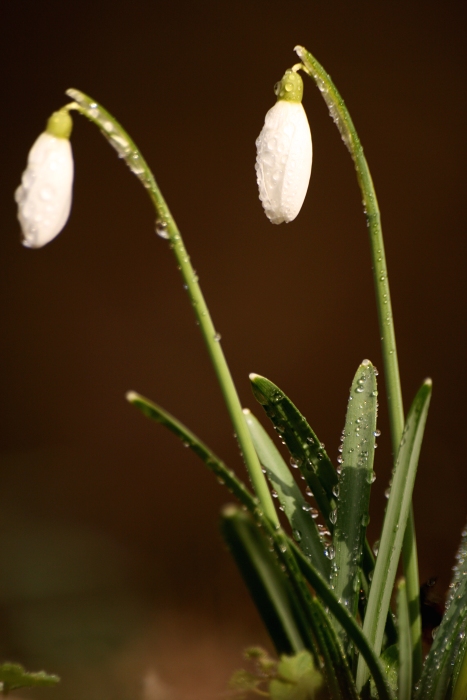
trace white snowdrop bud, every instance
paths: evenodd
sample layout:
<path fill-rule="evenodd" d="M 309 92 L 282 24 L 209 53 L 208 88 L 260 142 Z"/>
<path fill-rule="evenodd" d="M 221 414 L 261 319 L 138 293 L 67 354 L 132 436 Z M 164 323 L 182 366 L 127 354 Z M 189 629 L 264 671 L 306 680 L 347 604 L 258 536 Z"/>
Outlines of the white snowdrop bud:
<path fill-rule="evenodd" d="M 267 113 L 262 131 L 256 141 L 257 153 L 256 168 L 259 196 L 266 214 L 270 221 L 275 224 L 292 221 L 298 215 L 304 200 L 310 179 L 312 160 L 312 145 L 310 127 L 302 104 L 303 84 L 301 77 L 294 69 L 288 69 L 281 81 L 274 86 L 278 101 Z"/>
<path fill-rule="evenodd" d="M 27 167 L 23 174 L 21 184 L 15 192 L 15 199 L 18 205 L 18 215 L 23 235 L 23 245 L 30 248 L 39 248 L 51 241 L 63 228 L 68 218 L 72 201 L 73 159 L 69 138 L 72 127 L 72 121 L 68 111 L 64 109 L 53 114 L 48 121 L 46 129 L 37 139 L 29 152 Z"/>

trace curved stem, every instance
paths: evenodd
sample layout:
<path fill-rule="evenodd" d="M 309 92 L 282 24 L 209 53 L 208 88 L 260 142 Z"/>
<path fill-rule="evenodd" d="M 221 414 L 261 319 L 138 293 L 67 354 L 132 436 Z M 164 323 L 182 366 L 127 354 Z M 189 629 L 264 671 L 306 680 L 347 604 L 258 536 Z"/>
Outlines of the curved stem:
<path fill-rule="evenodd" d="M 66 107 L 77 110 L 98 126 L 103 134 L 132 171 L 140 180 L 148 192 L 157 214 L 156 231 L 160 236 L 167 239 L 174 254 L 217 377 L 251 481 L 264 513 L 273 525 L 279 526 L 278 517 L 247 426 L 236 389 L 220 344 L 220 336 L 216 331 L 181 235 L 151 171 L 138 148 L 126 131 L 105 109 L 91 98 L 78 90 L 70 89 L 66 94 L 76 101 Z"/>
<path fill-rule="evenodd" d="M 353 159 L 358 181 L 362 196 L 369 234 L 373 274 L 386 384 L 393 454 L 396 459 L 404 426 L 404 414 L 391 301 L 380 213 L 375 190 L 368 164 L 359 138 L 343 99 L 327 73 L 315 58 L 304 47 L 298 46 L 294 48 L 304 65 L 306 72 L 313 78 L 321 92 L 330 112 Z M 411 508 L 404 538 L 402 554 L 410 615 L 413 653 L 413 677 L 415 683 L 420 676 L 422 663 L 421 628 L 419 605 L 419 585 L 416 544 L 413 510 Z"/>

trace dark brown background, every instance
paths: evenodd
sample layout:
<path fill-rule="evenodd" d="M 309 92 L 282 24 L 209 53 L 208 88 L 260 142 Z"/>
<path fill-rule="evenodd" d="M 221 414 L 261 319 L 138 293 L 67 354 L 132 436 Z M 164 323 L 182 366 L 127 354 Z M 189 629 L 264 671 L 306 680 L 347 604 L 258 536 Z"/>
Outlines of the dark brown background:
<path fill-rule="evenodd" d="M 39 252 L 21 248 L 13 198 L 30 147 L 51 111 L 64 104 L 63 90 L 74 85 L 104 104 L 127 128 L 149 161 L 184 235 L 244 404 L 255 408 L 247 377 L 252 370 L 268 376 L 292 396 L 335 458 L 345 412 L 347 390 L 359 362 L 366 357 L 382 368 L 366 231 L 351 161 L 314 85 L 306 79 L 304 103 L 313 131 L 314 159 L 310 191 L 297 221 L 275 228 L 266 220 L 258 200 L 254 175 L 255 141 L 274 96 L 271 87 L 296 60 L 293 45 L 303 43 L 322 61 L 347 101 L 367 154 L 382 208 L 405 403 L 409 403 L 424 376 L 433 377 L 434 393 L 414 498 L 422 579 L 437 574 L 443 593 L 466 512 L 465 439 L 465 208 L 466 110 L 465 13 L 462 2 L 418 2 L 184 1 L 66 3 L 1 0 L 0 9 L 2 90 L 1 209 L 1 373 L 0 555 L 1 655 L 63 674 L 61 690 L 47 692 L 45 697 L 100 699 L 203 697 L 223 689 L 244 645 L 267 639 L 217 532 L 218 511 L 228 496 L 198 461 L 169 434 L 145 420 L 123 400 L 126 390 L 135 389 L 159 402 L 189 425 L 236 469 L 243 472 L 216 382 L 168 246 L 152 232 L 154 216 L 148 197 L 92 125 L 76 115 L 72 141 L 76 166 L 74 199 L 70 222 L 57 240 Z M 375 540 L 381 523 L 391 458 L 386 407 L 382 399 L 370 537 Z M 158 692 L 158 677 L 174 691 Z"/>

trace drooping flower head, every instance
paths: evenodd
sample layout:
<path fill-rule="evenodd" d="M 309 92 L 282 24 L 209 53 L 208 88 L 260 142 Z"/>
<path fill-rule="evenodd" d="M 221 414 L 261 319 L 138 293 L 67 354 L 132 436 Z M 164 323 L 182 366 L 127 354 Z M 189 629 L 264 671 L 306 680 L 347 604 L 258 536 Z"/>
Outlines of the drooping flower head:
<path fill-rule="evenodd" d="M 275 87 L 277 102 L 266 114 L 265 123 L 256 143 L 257 151 L 256 168 L 259 196 L 266 214 L 270 221 L 275 224 L 292 221 L 298 215 L 304 200 L 310 179 L 312 160 L 312 147 L 311 134 L 307 118 L 302 103 L 303 81 L 294 68 L 286 71 L 282 79 Z"/>
<path fill-rule="evenodd" d="M 69 137 L 73 126 L 68 110 L 64 109 L 52 114 L 47 123 L 46 130 L 37 139 L 29 152 L 27 167 L 23 174 L 21 184 L 15 192 L 15 199 L 18 205 L 18 215 L 23 235 L 23 245 L 30 248 L 39 248 L 51 241 L 62 229 L 66 223 L 71 208 L 73 176 L 73 159 Z"/>

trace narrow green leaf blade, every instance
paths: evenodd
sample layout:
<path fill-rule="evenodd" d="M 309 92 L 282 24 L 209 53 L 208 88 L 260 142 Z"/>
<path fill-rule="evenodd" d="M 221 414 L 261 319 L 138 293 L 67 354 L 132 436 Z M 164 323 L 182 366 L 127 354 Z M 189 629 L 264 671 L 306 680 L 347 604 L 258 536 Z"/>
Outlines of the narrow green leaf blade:
<path fill-rule="evenodd" d="M 223 508 L 221 515 L 221 532 L 234 558 L 278 653 L 296 653 L 305 648 L 305 641 L 308 637 L 294 592 L 288 578 L 281 569 L 276 556 L 270 551 L 267 541 L 254 521 L 236 506 L 229 505 Z"/>
<path fill-rule="evenodd" d="M 329 617 L 324 610 L 322 604 L 318 598 L 313 598 L 313 604 L 315 611 L 315 616 L 318 621 L 317 628 L 320 635 L 320 648 L 325 650 L 324 655 L 327 679 L 331 676 L 334 682 L 333 689 L 335 696 L 340 700 L 344 698 L 347 700 L 359 700 L 354 679 L 342 646 L 334 628 L 330 623 Z"/>
<path fill-rule="evenodd" d="M 327 582 L 312 565 L 310 561 L 295 544 L 290 543 L 300 569 L 308 582 L 314 589 L 323 602 L 341 625 L 364 659 L 373 677 L 379 696 L 379 700 L 394 700 L 394 696 L 380 662 L 362 629 L 344 606 L 340 603 Z"/>
<path fill-rule="evenodd" d="M 262 406 L 281 438 L 286 444 L 294 461 L 300 469 L 308 485 L 315 497 L 319 508 L 332 534 L 334 526 L 330 518 L 332 512 L 336 506 L 336 502 L 333 490 L 337 484 L 338 476 L 322 444 L 303 416 L 288 397 L 273 382 L 257 374 L 251 374 L 250 379 L 253 392 L 255 397 Z M 371 548 L 366 541 L 363 553 L 363 570 L 367 578 L 373 572 L 375 563 Z M 394 644 L 396 637 L 395 628 L 391 615 L 388 613 L 386 630 L 389 640 Z M 362 584 L 367 589 L 367 582 L 362 580 Z M 307 468 L 312 465 L 311 469 Z"/>
<path fill-rule="evenodd" d="M 335 527 L 333 537 L 335 552 L 331 576 L 331 586 L 352 615 L 356 615 L 360 588 L 360 572 L 366 529 L 369 519 L 369 504 L 371 484 L 373 480 L 373 469 L 377 404 L 377 396 L 375 367 L 366 359 L 359 367 L 352 382 L 348 404 L 342 446 L 342 465 L 339 477 Z"/>
<path fill-rule="evenodd" d="M 251 373 L 250 379 L 253 392 L 256 398 L 262 406 L 279 434 L 286 444 L 293 458 L 303 475 L 316 500 L 319 508 L 331 529 L 332 525 L 329 520 L 329 514 L 336 507 L 332 490 L 337 483 L 337 474 L 322 444 L 308 424 L 306 420 L 286 395 L 274 384 L 264 377 Z"/>
<path fill-rule="evenodd" d="M 248 409 L 244 409 L 245 418 L 257 453 L 261 463 L 266 470 L 266 474 L 292 528 L 294 538 L 306 555 L 310 557 L 316 568 L 326 577 L 330 572 L 329 560 L 325 557 L 323 545 L 317 526 L 309 513 L 310 508 L 296 483 L 290 470 L 272 441 L 260 423 Z"/>
<path fill-rule="evenodd" d="M 454 669 L 453 678 L 453 691 L 451 700 L 465 700 L 467 697 L 467 635 L 464 635 L 464 639 L 462 641 Z"/>
<path fill-rule="evenodd" d="M 179 438 L 185 447 L 189 447 L 217 477 L 219 482 L 224 484 L 227 488 L 251 513 L 255 513 L 259 506 L 258 500 L 228 467 L 196 435 L 173 416 L 160 406 L 134 391 L 129 391 L 126 396 L 127 400 L 147 417 L 167 428 Z"/>
<path fill-rule="evenodd" d="M 264 515 L 257 500 L 240 480 L 235 475 L 195 434 L 169 413 L 153 402 L 134 392 L 129 392 L 126 399 L 140 410 L 144 415 L 168 428 L 172 432 L 187 446 L 191 448 L 203 461 L 208 468 L 214 473 L 239 500 L 253 516 L 258 524 L 262 526 L 267 535 L 273 541 L 276 552 L 288 572 L 289 579 L 300 606 L 300 615 L 313 632 L 313 637 L 308 645 L 317 661 L 318 654 L 314 640 L 316 636 L 316 620 L 314 614 L 311 594 L 296 559 L 291 549 L 291 543 L 280 528 L 276 529 Z M 308 557 L 303 556 L 308 562 Z"/>
<path fill-rule="evenodd" d="M 408 415 L 394 471 L 393 482 L 385 516 L 379 550 L 369 596 L 363 629 L 376 654 L 380 654 L 385 624 L 401 551 L 403 538 L 410 508 L 413 488 L 431 394 L 432 386 L 431 380 L 426 380 L 415 397 Z M 358 663 L 357 674 L 357 687 L 360 692 L 369 676 L 365 661 L 361 656 Z"/>
<path fill-rule="evenodd" d="M 462 667 L 467 664 L 463 658 L 466 647 L 467 615 L 467 527 L 462 534 L 460 546 L 456 555 L 457 563 L 454 568 L 454 574 L 450 585 L 444 617 L 436 633 L 433 644 L 426 658 L 420 681 L 417 698 L 430 700 L 444 697 L 452 676 L 453 686 L 453 697 L 460 693 L 457 689 Z M 467 667 L 465 673 L 467 678 Z"/>
<path fill-rule="evenodd" d="M 401 579 L 398 584 L 397 589 L 397 614 L 399 630 L 399 636 L 398 653 L 399 659 L 398 682 L 398 700 L 411 700 L 412 694 L 412 648 L 409 611 L 407 601 L 406 586 L 405 579 Z"/>
<path fill-rule="evenodd" d="M 433 644 L 425 661 L 416 696 L 416 700 L 443 700 L 447 691 L 451 678 L 455 661 L 465 637 L 467 625 L 467 579 L 464 579 L 458 589 L 454 599 L 446 612 L 442 622 L 437 631 Z"/>

